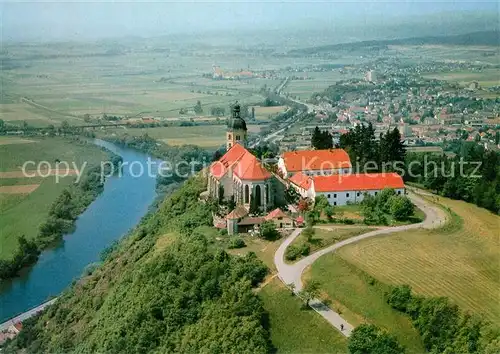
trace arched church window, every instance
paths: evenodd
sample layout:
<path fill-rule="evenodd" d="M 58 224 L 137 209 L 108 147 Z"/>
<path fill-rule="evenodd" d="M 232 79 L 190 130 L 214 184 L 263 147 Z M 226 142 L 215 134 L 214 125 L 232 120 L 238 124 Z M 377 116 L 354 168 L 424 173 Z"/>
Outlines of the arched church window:
<path fill-rule="evenodd" d="M 261 198 L 262 197 L 261 186 L 259 185 L 257 185 L 255 189 L 255 196 L 254 194 L 255 200 L 255 205 L 260 206 L 262 205 Z"/>
<path fill-rule="evenodd" d="M 247 185 L 245 185 L 244 192 L 244 203 L 249 203 L 249 186 Z"/>

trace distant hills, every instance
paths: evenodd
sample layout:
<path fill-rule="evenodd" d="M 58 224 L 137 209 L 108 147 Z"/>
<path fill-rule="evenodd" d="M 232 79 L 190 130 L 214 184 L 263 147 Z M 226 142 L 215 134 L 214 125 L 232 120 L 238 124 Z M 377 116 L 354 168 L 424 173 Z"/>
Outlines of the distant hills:
<path fill-rule="evenodd" d="M 446 36 L 429 36 L 398 39 L 382 40 L 372 40 L 356 42 L 344 43 L 306 48 L 289 51 L 289 54 L 313 54 L 334 51 L 349 51 L 369 48 L 374 47 L 384 47 L 390 45 L 467 45 L 465 46 L 473 45 L 500 46 L 500 31 L 481 31 L 471 33 Z"/>

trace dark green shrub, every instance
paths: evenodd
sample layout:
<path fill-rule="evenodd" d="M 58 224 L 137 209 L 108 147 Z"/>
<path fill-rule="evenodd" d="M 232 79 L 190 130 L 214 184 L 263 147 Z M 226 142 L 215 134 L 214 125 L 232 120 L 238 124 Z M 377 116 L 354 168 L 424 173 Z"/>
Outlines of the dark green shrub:
<path fill-rule="evenodd" d="M 231 249 L 236 249 L 245 247 L 246 245 L 243 239 L 239 237 L 235 237 L 231 238 L 228 244 L 228 248 Z"/>

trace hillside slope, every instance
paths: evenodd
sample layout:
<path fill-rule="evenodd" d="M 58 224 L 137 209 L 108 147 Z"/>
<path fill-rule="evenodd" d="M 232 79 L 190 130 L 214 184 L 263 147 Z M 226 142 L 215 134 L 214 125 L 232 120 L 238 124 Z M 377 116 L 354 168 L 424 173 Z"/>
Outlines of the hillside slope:
<path fill-rule="evenodd" d="M 13 342 L 6 347 L 5 352 L 124 352 L 130 353 L 159 352 L 247 352 L 251 353 L 268 352 L 271 348 L 265 313 L 260 300 L 251 290 L 267 274 L 267 269 L 253 254 L 243 257 L 232 257 L 222 250 L 213 247 L 204 235 L 197 231 L 198 226 L 210 224 L 211 218 L 210 208 L 198 202 L 198 196 L 205 186 L 201 178 L 194 178 L 189 180 L 176 192 L 164 201 L 157 212 L 151 214 L 125 239 L 114 249 L 109 250 L 106 260 L 89 275 L 83 277 L 64 293 L 57 302 L 40 316 L 25 323 L 24 329 Z"/>
<path fill-rule="evenodd" d="M 398 39 L 382 40 L 373 40 L 329 45 L 292 50 L 288 54 L 310 54 L 334 51 L 345 50 L 349 51 L 377 47 L 385 47 L 389 45 L 453 45 L 476 46 L 500 46 L 500 32 L 496 31 L 483 31 L 464 34 L 448 36 L 437 36 L 415 37 Z"/>

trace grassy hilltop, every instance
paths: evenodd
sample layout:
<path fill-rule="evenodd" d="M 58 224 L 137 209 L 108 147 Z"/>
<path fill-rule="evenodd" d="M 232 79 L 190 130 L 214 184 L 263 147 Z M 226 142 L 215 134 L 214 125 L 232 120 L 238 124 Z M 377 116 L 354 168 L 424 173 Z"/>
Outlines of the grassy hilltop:
<path fill-rule="evenodd" d="M 500 309 L 498 301 L 498 291 L 500 287 L 498 262 L 500 252 L 497 233 L 500 222 L 500 217 L 486 210 L 465 202 L 439 197 L 438 203 L 451 212 L 449 223 L 442 228 L 433 230 L 416 229 L 386 236 L 369 239 L 341 248 L 338 252 L 326 255 L 313 264 L 305 278 L 317 280 L 321 284 L 322 296 L 350 322 L 356 325 L 364 323 L 373 323 L 393 333 L 410 353 L 420 353 L 424 351 L 421 338 L 409 317 L 395 310 L 386 302 L 387 294 L 394 285 L 408 284 L 418 296 L 446 296 L 463 311 L 467 311 L 490 323 L 496 328 L 500 328 Z M 437 201 L 436 197 L 430 197 L 431 201 Z"/>

